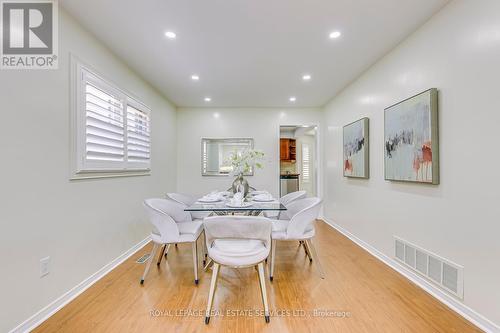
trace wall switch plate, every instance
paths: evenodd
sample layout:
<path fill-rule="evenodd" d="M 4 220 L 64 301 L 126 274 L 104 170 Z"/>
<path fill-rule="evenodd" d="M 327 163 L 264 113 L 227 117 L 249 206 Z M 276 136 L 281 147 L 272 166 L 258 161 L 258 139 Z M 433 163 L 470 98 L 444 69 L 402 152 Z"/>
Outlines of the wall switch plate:
<path fill-rule="evenodd" d="M 50 257 L 45 257 L 40 260 L 40 277 L 43 277 L 49 274 L 49 271 Z"/>

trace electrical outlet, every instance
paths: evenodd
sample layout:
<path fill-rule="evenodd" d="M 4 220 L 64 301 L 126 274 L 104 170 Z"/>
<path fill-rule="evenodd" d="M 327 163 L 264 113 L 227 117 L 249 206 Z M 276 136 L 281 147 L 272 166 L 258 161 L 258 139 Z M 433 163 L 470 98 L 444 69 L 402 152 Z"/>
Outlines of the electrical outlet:
<path fill-rule="evenodd" d="M 43 277 L 49 274 L 49 271 L 50 257 L 45 257 L 40 260 L 40 277 Z"/>

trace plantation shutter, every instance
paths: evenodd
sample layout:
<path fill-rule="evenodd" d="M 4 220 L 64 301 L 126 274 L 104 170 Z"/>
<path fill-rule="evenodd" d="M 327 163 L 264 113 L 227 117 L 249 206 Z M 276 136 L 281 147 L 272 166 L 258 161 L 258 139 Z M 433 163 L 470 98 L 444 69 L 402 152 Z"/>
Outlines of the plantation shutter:
<path fill-rule="evenodd" d="M 142 165 L 145 167 L 149 167 L 150 163 L 150 146 L 151 142 L 150 133 L 150 121 L 149 114 L 139 108 L 129 104 L 127 107 L 127 153 L 128 161 L 137 165 Z"/>
<path fill-rule="evenodd" d="M 150 170 L 151 149 L 150 110 L 143 104 L 113 84 L 106 81 L 83 66 L 79 65 L 79 80 L 77 84 L 75 103 L 76 107 L 75 122 L 76 135 L 76 173 L 103 173 L 116 174 Z"/>
<path fill-rule="evenodd" d="M 85 86 L 85 108 L 86 116 L 85 139 L 85 159 L 88 161 L 108 161 L 123 162 L 125 159 L 124 136 L 124 125 L 123 104 L 118 96 L 113 94 L 87 79 Z"/>
<path fill-rule="evenodd" d="M 302 179 L 304 183 L 309 183 L 310 179 L 310 148 L 308 144 L 303 143 L 302 146 Z"/>

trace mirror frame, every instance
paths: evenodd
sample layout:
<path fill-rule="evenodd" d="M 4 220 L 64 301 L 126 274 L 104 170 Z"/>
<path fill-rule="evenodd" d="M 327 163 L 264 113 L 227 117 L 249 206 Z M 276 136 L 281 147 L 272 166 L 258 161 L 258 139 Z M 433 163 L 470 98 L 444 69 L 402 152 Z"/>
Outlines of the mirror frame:
<path fill-rule="evenodd" d="M 224 174 L 217 172 L 208 172 L 204 170 L 204 144 L 208 142 L 217 142 L 240 143 L 249 143 L 250 149 L 254 149 L 254 138 L 201 138 L 201 172 L 202 176 L 228 177 L 230 174 Z M 254 176 L 254 171 L 252 168 L 251 172 L 244 174 L 244 176 Z"/>

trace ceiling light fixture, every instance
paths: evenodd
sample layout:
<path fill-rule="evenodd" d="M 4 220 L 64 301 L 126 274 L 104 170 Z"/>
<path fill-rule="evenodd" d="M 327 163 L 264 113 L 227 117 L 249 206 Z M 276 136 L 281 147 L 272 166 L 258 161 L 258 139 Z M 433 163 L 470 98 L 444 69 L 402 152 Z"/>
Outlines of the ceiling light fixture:
<path fill-rule="evenodd" d="M 204 100 L 206 102 L 210 102 L 211 101 L 211 97 L 205 97 Z"/>
<path fill-rule="evenodd" d="M 296 97 L 293 96 L 289 98 L 290 103 L 291 102 L 295 102 L 296 101 Z"/>
<path fill-rule="evenodd" d="M 312 79 L 310 78 L 312 78 L 310 74 L 304 74 L 302 77 L 302 78 L 304 81 L 308 81 Z"/>
<path fill-rule="evenodd" d="M 171 31 L 167 31 L 166 33 L 165 31 L 165 36 L 169 39 L 176 39 L 176 33 L 175 33 Z"/>
<path fill-rule="evenodd" d="M 198 75 L 195 74 L 191 76 L 191 79 L 194 81 L 198 81 L 200 79 Z"/>
<path fill-rule="evenodd" d="M 329 36 L 330 39 L 335 39 L 340 37 L 341 36 L 341 32 L 339 31 L 334 31 L 330 33 Z"/>

